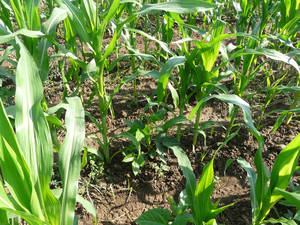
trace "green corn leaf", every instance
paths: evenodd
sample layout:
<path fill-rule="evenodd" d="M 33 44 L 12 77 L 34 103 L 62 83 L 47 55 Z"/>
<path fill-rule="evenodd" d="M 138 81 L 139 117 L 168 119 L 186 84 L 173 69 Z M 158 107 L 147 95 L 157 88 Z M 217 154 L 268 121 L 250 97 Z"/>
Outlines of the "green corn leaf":
<path fill-rule="evenodd" d="M 183 64 L 186 60 L 186 59 L 187 58 L 179 56 L 181 57 L 174 57 L 168 60 L 163 66 L 161 71 L 159 75 L 157 92 L 158 98 L 158 102 L 161 103 L 165 95 L 166 90 L 169 79 L 174 68 L 179 65 Z"/>
<path fill-rule="evenodd" d="M 39 31 L 34 31 L 26 29 L 21 29 L 13 33 L 5 35 L 0 36 L 0 44 L 2 44 L 10 41 L 14 39 L 15 39 L 16 36 L 21 35 L 32 38 L 37 38 L 45 36 L 43 35 L 45 34 Z"/>
<path fill-rule="evenodd" d="M 43 218 L 43 214 L 57 214 L 59 209 L 58 202 L 50 192 L 49 186 L 52 174 L 53 157 L 52 148 L 52 144 L 49 127 L 41 106 L 41 101 L 43 97 L 42 83 L 39 76 L 38 69 L 28 51 L 20 41 L 16 39 L 20 47 L 20 57 L 17 68 L 16 77 L 16 95 L 15 99 L 16 103 L 16 117 L 15 121 L 16 131 L 16 135 L 25 160 L 29 168 L 32 180 L 35 184 L 35 189 L 39 199 L 33 204 L 38 210 L 42 210 L 43 212 L 39 212 L 41 220 Z M 52 220 L 51 215 L 48 220 Z"/>
<path fill-rule="evenodd" d="M 151 61 L 155 63 L 160 66 L 162 66 L 161 62 L 158 61 L 154 56 L 147 54 L 140 53 L 137 51 L 133 49 L 131 49 L 129 50 L 136 53 L 132 54 L 125 54 L 121 55 L 116 59 L 109 65 L 109 69 L 108 70 L 110 71 L 116 66 L 118 62 L 127 58 L 130 58 L 134 56 L 138 58 L 139 58 Z"/>
<path fill-rule="evenodd" d="M 185 153 L 180 146 L 176 139 L 175 139 L 167 137 L 163 139 L 163 145 L 171 149 L 178 160 L 178 163 L 183 172 L 184 175 L 186 179 L 186 191 L 189 201 L 193 201 L 196 187 L 196 179 L 194 174 L 192 168 L 190 161 Z M 191 204 L 192 211 L 196 211 L 198 209 L 195 209 L 193 204 Z"/>
<path fill-rule="evenodd" d="M 255 224 L 260 224 L 268 214 L 274 204 L 282 198 L 281 194 L 275 191 L 275 188 L 279 188 L 284 190 L 288 185 L 294 172 L 297 165 L 300 154 L 300 133 L 283 149 L 277 157 L 274 163 L 273 169 L 271 175 L 269 188 L 267 194 L 261 194 L 261 209 L 257 218 L 255 221 Z M 261 149 L 256 154 L 255 162 L 258 172 L 258 180 L 261 175 L 260 181 L 260 185 L 257 189 L 256 193 L 258 198 L 258 193 L 266 192 L 264 188 L 267 184 L 267 180 L 266 175 L 258 166 L 259 164 L 263 164 L 261 153 Z M 259 158 L 257 158 L 258 153 L 259 153 Z"/>
<path fill-rule="evenodd" d="M 25 15 L 23 11 L 23 4 L 22 6 L 21 1 L 17 0 L 10 0 L 10 4 L 13 11 L 14 11 L 14 15 L 18 24 L 20 28 L 25 28 L 27 26 L 26 23 Z"/>
<path fill-rule="evenodd" d="M 76 201 L 82 205 L 86 210 L 88 212 L 94 216 L 95 220 L 95 225 L 97 224 L 98 219 L 97 212 L 95 208 L 91 202 L 85 199 L 81 196 L 77 194 L 76 199 Z"/>
<path fill-rule="evenodd" d="M 176 90 L 170 82 L 168 82 L 168 86 L 167 84 L 169 90 L 170 90 L 173 101 L 174 108 L 178 108 L 179 104 L 179 96 Z"/>
<path fill-rule="evenodd" d="M 171 220 L 172 219 L 170 211 L 166 210 L 167 209 L 155 208 L 157 209 L 152 209 L 147 211 L 140 216 L 136 221 L 139 225 L 168 225 L 169 220 Z"/>
<path fill-rule="evenodd" d="M 300 154 L 300 134 L 299 134 L 283 149 L 277 157 L 274 163 L 273 169 L 271 174 L 270 185 L 270 190 L 273 191 L 276 187 L 278 188 L 285 189 L 288 185 L 297 165 Z M 274 195 L 274 201 L 278 198 Z M 272 198 L 271 201 L 272 203 Z"/>
<path fill-rule="evenodd" d="M 115 15 L 118 8 L 120 4 L 120 0 L 113 0 L 111 6 L 110 5 L 109 10 L 106 16 L 102 22 L 101 27 L 102 25 L 104 29 L 107 25 L 112 19 Z"/>
<path fill-rule="evenodd" d="M 200 42 L 201 41 L 194 41 L 197 46 L 200 50 L 201 58 L 202 56 L 203 65 L 206 71 L 210 72 L 212 69 L 218 57 L 221 41 L 217 42 L 212 45 L 209 44 L 204 41 Z M 218 38 L 224 33 L 225 27 L 225 23 L 221 21 L 218 20 L 214 26 L 212 32 L 210 39 L 210 42 L 215 42 L 214 39 Z"/>
<path fill-rule="evenodd" d="M 288 219 L 283 217 L 281 217 L 277 219 L 271 218 L 267 220 L 262 221 L 264 222 L 264 224 L 268 223 L 267 224 L 271 223 L 272 224 L 276 224 L 280 223 L 282 225 L 297 225 L 297 223 L 293 220 Z"/>
<path fill-rule="evenodd" d="M 203 170 L 200 181 L 199 182 L 195 191 L 194 198 L 195 210 L 197 211 L 192 212 L 196 221 L 196 224 L 202 224 L 204 220 L 205 221 L 212 219 L 210 213 L 212 209 L 211 201 L 210 198 L 213 191 L 214 186 L 213 181 L 214 181 L 213 160 L 212 160 L 207 164 L 206 164 Z"/>
<path fill-rule="evenodd" d="M 32 193 L 32 184 L 29 170 L 23 157 L 18 144 L 12 127 L 10 123 L 1 100 L 0 98 L 0 155 L 1 169 L 3 177 L 6 182 L 10 192 L 19 206 L 19 209 L 28 210 L 30 209 L 30 197 Z M 1 207 L 14 209 L 15 208 L 5 193 L 4 188 L 0 185 L 0 205 Z M 2 186 L 2 179 L 0 182 Z"/>
<path fill-rule="evenodd" d="M 177 13 L 185 13 L 204 12 L 213 9 L 216 5 L 207 1 L 195 0 L 171 0 L 171 1 L 153 4 L 147 4 L 142 7 L 137 13 L 140 14 L 150 14 L 154 13 L 158 11 L 163 11 Z"/>
<path fill-rule="evenodd" d="M 89 42 L 89 35 L 87 32 L 86 26 L 85 23 L 85 18 L 83 12 L 75 6 L 68 0 L 55 0 L 59 6 L 66 10 L 73 26 L 72 26 L 76 31 L 80 38 L 85 42 Z"/>
<path fill-rule="evenodd" d="M 236 95 L 228 94 L 220 94 L 218 95 L 213 95 L 205 98 L 198 102 L 196 106 L 193 109 L 190 114 L 189 119 L 190 120 L 192 119 L 198 110 L 204 103 L 213 98 L 216 98 L 227 103 L 233 104 L 239 106 L 242 110 L 243 111 L 245 124 L 249 127 L 253 135 L 255 136 L 259 143 L 259 147 L 262 148 L 263 146 L 263 139 L 261 135 L 257 130 L 254 125 L 253 119 L 252 119 L 250 107 L 248 103 Z"/>
<path fill-rule="evenodd" d="M 30 174 L 29 169 L 20 151 L 13 129 L 5 112 L 1 99 L 0 100 L 0 158 L 1 170 L 7 186 L 10 192 L 14 199 L 14 202 L 8 197 L 5 191 L 1 179 L 0 184 L 0 208 L 5 211 L 10 212 L 23 218 L 28 222 L 32 224 L 49 224 L 41 220 L 43 217 L 39 208 L 38 198 L 32 183 Z M 1 220 L 2 223 L 5 220 Z"/>
<path fill-rule="evenodd" d="M 45 39 L 42 39 L 37 47 L 38 51 L 37 50 L 38 58 L 38 66 L 40 69 L 40 74 L 43 84 L 46 80 L 49 72 L 49 62 L 50 58 L 47 51 L 48 49 L 51 45 L 52 44 L 48 39 L 44 38 Z M 42 31 L 47 35 L 53 36 L 53 35 L 56 30 L 57 25 L 67 17 L 67 11 L 61 8 L 54 8 L 49 19 L 42 25 Z"/>
<path fill-rule="evenodd" d="M 11 12 L 12 12 L 11 8 L 6 2 L 0 1 L 0 7 L 1 11 L 0 20 L 2 20 L 4 22 L 5 26 L 6 26 L 7 26 L 10 31 L 13 31 L 14 29 L 12 22 L 10 19 Z M 6 32 L 2 33 L 2 28 L 1 28 L 0 29 L 0 35 L 6 34 Z M 5 29 L 3 25 L 4 30 L 6 30 L 6 27 L 5 27 Z M 0 27 L 3 27 L 2 26 L 1 24 Z"/>
<path fill-rule="evenodd" d="M 150 40 L 155 42 L 159 44 L 162 49 L 171 55 L 175 55 L 169 48 L 167 44 L 165 42 L 161 41 L 150 35 L 140 30 L 135 29 L 131 28 L 126 28 L 126 30 L 134 32 L 139 34 L 149 39 Z"/>
<path fill-rule="evenodd" d="M 59 167 L 62 178 L 63 186 L 63 191 L 61 197 L 61 212 L 60 225 L 73 224 L 78 182 L 80 174 L 81 162 L 80 163 L 81 155 L 81 151 L 83 147 L 85 134 L 84 117 L 84 111 L 79 98 L 77 97 L 73 97 L 71 98 L 67 98 L 68 106 L 65 121 L 66 119 L 67 134 L 59 152 Z"/>
<path fill-rule="evenodd" d="M 263 201 L 267 198 L 268 192 L 268 182 L 270 178 L 270 174 L 265 165 L 262 156 L 262 149 L 258 149 L 255 155 L 254 161 L 257 171 L 257 177 L 255 189 L 257 203 L 260 211 L 262 206 L 263 205 Z"/>
<path fill-rule="evenodd" d="M 294 206 L 298 208 L 296 209 L 300 209 L 300 193 L 298 193 L 288 192 L 282 189 L 276 187 L 274 190 L 279 193 L 290 203 Z"/>
<path fill-rule="evenodd" d="M 246 170 L 249 184 L 250 184 L 250 196 L 252 212 L 252 221 L 253 221 L 258 211 L 258 202 L 257 202 L 255 189 L 256 185 L 256 180 L 257 180 L 255 171 L 253 169 L 249 163 L 246 160 L 242 159 L 238 159 L 237 161 L 242 168 Z"/>
<path fill-rule="evenodd" d="M 85 17 L 88 18 L 89 24 L 91 31 L 91 32 L 95 32 L 95 30 L 97 26 L 96 24 L 97 20 L 97 12 L 96 5 L 95 1 L 91 0 L 83 0 L 81 3 L 81 9 L 85 10 L 84 11 Z"/>
<path fill-rule="evenodd" d="M 249 55 L 253 54 L 264 55 L 267 57 L 272 59 L 275 60 L 281 61 L 291 65 L 292 66 L 299 72 L 300 72 L 300 70 L 299 66 L 295 60 L 287 55 L 272 49 L 260 48 L 256 48 L 258 49 L 245 49 L 238 51 L 231 56 L 229 60 L 230 61 L 237 57 L 244 55 Z"/>

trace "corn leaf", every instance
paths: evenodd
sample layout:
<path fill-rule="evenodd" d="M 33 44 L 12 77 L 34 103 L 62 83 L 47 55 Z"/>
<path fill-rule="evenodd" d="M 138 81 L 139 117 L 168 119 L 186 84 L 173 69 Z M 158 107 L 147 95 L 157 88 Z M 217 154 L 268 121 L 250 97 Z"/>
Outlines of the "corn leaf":
<path fill-rule="evenodd" d="M 135 29 L 131 28 L 126 28 L 126 30 L 134 32 L 139 34 L 149 39 L 150 40 L 155 42 L 158 43 L 163 50 L 172 55 L 175 55 L 170 49 L 166 43 L 157 39 L 154 37 L 140 30 Z"/>
<path fill-rule="evenodd" d="M 171 0 L 171 1 L 153 4 L 147 4 L 142 7 L 137 13 L 140 14 L 150 14 L 154 13 L 158 11 L 163 11 L 176 13 L 180 13 L 180 14 L 184 13 L 205 12 L 205 11 L 213 9 L 216 5 L 207 1 L 195 0 Z"/>
<path fill-rule="evenodd" d="M 96 5 L 95 1 L 91 0 L 83 0 L 81 3 L 81 9 L 83 9 L 86 18 L 88 18 L 88 19 L 91 32 L 95 32 L 95 30 L 97 26 L 96 24 L 97 20 L 97 12 Z"/>
<path fill-rule="evenodd" d="M 163 145 L 171 149 L 178 160 L 178 163 L 183 172 L 184 175 L 186 179 L 186 191 L 189 201 L 190 201 L 194 200 L 194 195 L 196 188 L 196 179 L 194 174 L 192 168 L 190 161 L 185 153 L 179 145 L 179 143 L 174 139 L 167 137 L 163 139 Z M 192 212 L 197 210 L 192 203 L 193 202 L 189 202 L 191 203 Z"/>
<path fill-rule="evenodd" d="M 193 109 L 190 114 L 189 119 L 190 120 L 192 119 L 198 110 L 204 103 L 213 98 L 216 98 L 224 102 L 232 104 L 239 106 L 242 110 L 243 111 L 245 124 L 249 127 L 252 133 L 256 138 L 257 139 L 259 144 L 259 148 L 263 148 L 263 139 L 261 135 L 257 130 L 254 125 L 253 119 L 252 119 L 250 107 L 248 103 L 236 95 L 228 94 L 220 94 L 218 95 L 213 95 L 205 98 L 198 102 L 196 106 Z"/>
<path fill-rule="evenodd" d="M 281 61 L 291 65 L 292 66 L 299 72 L 300 72 L 300 70 L 299 66 L 295 60 L 287 55 L 288 54 L 284 54 L 273 49 L 259 48 L 255 49 L 245 49 L 238 51 L 231 56 L 229 60 L 230 61 L 233 59 L 242 55 L 256 54 L 261 55 L 265 55 L 265 56 L 274 60 Z"/>
<path fill-rule="evenodd" d="M 5 35 L 0 36 L 0 44 L 2 44 L 10 41 L 14 39 L 16 36 L 21 35 L 28 37 L 34 38 L 38 38 L 44 36 L 44 33 L 43 33 L 39 31 L 34 31 L 25 29 L 21 29 L 13 33 Z"/>
<path fill-rule="evenodd" d="M 237 161 L 242 168 L 246 170 L 249 183 L 250 183 L 250 194 L 252 213 L 252 222 L 257 214 L 258 210 L 258 203 L 256 198 L 256 194 L 255 190 L 257 177 L 256 178 L 256 174 L 254 170 L 251 166 L 246 160 L 242 159 L 238 159 Z"/>
<path fill-rule="evenodd" d="M 37 184 L 37 191 L 40 195 L 49 191 L 49 186 L 52 174 L 53 157 L 51 136 L 47 121 L 45 117 L 40 103 L 43 97 L 43 93 L 41 80 L 39 76 L 39 71 L 28 51 L 22 43 L 17 40 L 20 47 L 20 54 L 21 56 L 17 67 L 16 78 L 16 87 L 17 85 L 15 101 L 16 99 L 16 118 L 15 122 L 17 139 L 32 176 L 33 182 Z M 43 204 L 47 197 L 45 196 L 40 196 L 40 202 Z"/>
<path fill-rule="evenodd" d="M 285 189 L 288 185 L 297 165 L 300 154 L 300 134 L 294 138 L 280 153 L 277 157 L 274 163 L 273 169 L 271 174 L 270 185 L 270 189 L 272 193 L 275 188 L 278 188 Z M 274 201 L 278 198 L 274 195 Z"/>
<path fill-rule="evenodd" d="M 63 186 L 63 191 L 61 197 L 61 205 L 62 207 L 61 212 L 60 225 L 73 224 L 78 182 L 80 174 L 81 162 L 81 151 L 83 147 L 84 139 L 85 135 L 84 116 L 84 111 L 79 98 L 77 96 L 72 98 L 67 98 L 68 103 L 69 103 L 66 114 L 66 119 L 67 134 L 59 152 L 59 167 L 62 178 Z"/>
<path fill-rule="evenodd" d="M 183 64 L 186 60 L 186 59 L 187 58 L 179 56 L 181 57 L 174 57 L 168 60 L 163 66 L 161 71 L 159 75 L 157 92 L 158 98 L 158 102 L 161 103 L 165 95 L 167 86 L 169 81 L 169 77 L 170 77 L 173 70 L 176 66 Z"/>
<path fill-rule="evenodd" d="M 43 39 L 42 39 L 37 47 L 38 49 L 37 53 L 38 55 L 38 66 L 40 69 L 40 76 L 42 80 L 42 82 L 46 82 L 47 76 L 49 72 L 49 62 L 50 58 L 47 51 L 50 46 L 51 46 L 51 42 L 47 39 L 45 38 Z M 59 8 L 54 8 L 49 19 L 42 25 L 42 31 L 47 35 L 53 36 L 53 34 L 56 30 L 57 25 L 68 16 L 66 10 Z"/>
<path fill-rule="evenodd" d="M 84 15 L 80 9 L 79 9 L 75 6 L 68 0 L 55 0 L 59 6 L 66 10 L 73 26 L 72 26 L 76 31 L 80 38 L 85 42 L 89 42 L 89 35 L 87 32 L 87 31 L 85 23 L 85 19 Z"/>
<path fill-rule="evenodd" d="M 288 192 L 284 190 L 279 188 L 275 188 L 275 191 L 279 193 L 290 203 L 294 206 L 298 208 L 296 209 L 300 209 L 300 193 L 298 193 Z"/>
<path fill-rule="evenodd" d="M 172 219 L 170 211 L 166 210 L 167 209 L 155 208 L 157 209 L 153 209 L 149 210 L 141 215 L 136 221 L 139 225 L 168 225 L 169 220 L 171 220 Z"/>
<path fill-rule="evenodd" d="M 206 164 L 203 170 L 200 181 L 199 182 L 195 191 L 194 198 L 195 210 L 197 211 L 193 212 L 192 213 L 197 216 L 193 216 L 197 222 L 195 223 L 198 224 L 202 224 L 204 220 L 205 221 L 207 221 L 212 218 L 210 218 L 210 212 L 212 208 L 210 197 L 213 191 L 213 182 L 214 178 L 213 165 L 213 160 L 212 160 L 207 164 Z"/>
<path fill-rule="evenodd" d="M 6 113 L 1 98 L 0 101 L 0 155 L 1 169 L 2 173 L 10 192 L 18 204 L 19 205 L 18 209 L 29 210 L 30 208 L 30 198 L 32 194 L 32 184 L 29 170 L 24 159 L 22 155 L 13 130 Z M 0 190 L 0 207 L 2 207 L 14 209 L 14 206 L 5 194 L 3 187 L 1 186 Z M 2 181 L 1 179 L 1 184 L 2 186 Z"/>

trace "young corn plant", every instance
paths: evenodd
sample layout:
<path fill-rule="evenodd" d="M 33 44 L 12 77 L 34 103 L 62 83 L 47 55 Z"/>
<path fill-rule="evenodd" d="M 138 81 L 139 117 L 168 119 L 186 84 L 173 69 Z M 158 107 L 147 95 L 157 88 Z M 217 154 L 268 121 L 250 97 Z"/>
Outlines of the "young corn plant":
<path fill-rule="evenodd" d="M 248 180 L 250 184 L 250 194 L 252 210 L 252 225 L 259 225 L 265 223 L 265 219 L 268 215 L 273 206 L 283 197 L 288 199 L 294 203 L 299 207 L 299 194 L 286 192 L 285 190 L 288 186 L 295 171 L 297 166 L 300 154 L 300 135 L 297 135 L 280 153 L 275 160 L 272 170 L 271 174 L 267 169 L 263 161 L 262 154 L 262 150 L 260 149 L 256 152 L 254 161 L 256 168 L 256 173 L 255 171 L 248 162 L 243 159 L 237 159 L 238 163 L 246 170 L 248 176 Z"/>
<path fill-rule="evenodd" d="M 146 212 L 135 221 L 140 225 L 154 224 L 161 225 L 166 225 L 170 224 L 175 225 L 183 225 L 190 224 L 201 225 L 205 224 L 210 225 L 217 224 L 215 217 L 224 210 L 233 205 L 231 204 L 218 208 L 219 201 L 212 203 L 211 198 L 214 188 L 214 173 L 213 166 L 214 158 L 204 167 L 201 178 L 198 183 L 192 169 L 190 161 L 185 153 L 181 148 L 176 139 L 165 137 L 162 142 L 165 147 L 170 148 L 178 159 L 178 163 L 186 179 L 186 188 L 180 195 L 180 200 L 178 206 L 171 199 L 172 213 L 168 210 L 159 208 L 150 210 Z M 190 213 L 187 209 L 191 209 Z"/>
<path fill-rule="evenodd" d="M 4 224 L 10 224 L 9 215 L 15 215 L 25 220 L 28 224 L 35 225 L 47 224 L 56 225 L 74 224 L 75 218 L 74 210 L 75 210 L 76 199 L 80 199 L 77 195 L 78 180 L 80 176 L 80 155 L 83 145 L 85 135 L 84 118 L 84 112 L 79 98 L 76 97 L 68 99 L 68 104 L 65 104 L 66 111 L 66 123 L 67 133 L 64 141 L 59 150 L 59 169 L 62 180 L 62 188 L 57 198 L 50 189 L 50 184 L 53 166 L 53 147 L 50 130 L 44 113 L 41 106 L 41 102 L 43 98 L 43 90 L 38 68 L 29 52 L 20 40 L 16 37 L 16 42 L 20 48 L 20 58 L 17 66 L 16 75 L 16 91 L 15 100 L 16 104 L 15 111 L 16 111 L 14 127 L 12 126 L 1 99 L 0 102 L 0 164 L 2 174 L 0 184 L 0 221 Z"/>
<path fill-rule="evenodd" d="M 67 11 L 69 17 L 65 21 L 65 28 L 67 33 L 72 37 L 70 45 L 75 49 L 71 51 L 77 52 L 77 46 L 76 37 L 78 37 L 82 43 L 81 48 L 82 56 L 86 55 L 90 57 L 89 65 L 78 61 L 77 62 L 89 76 L 92 81 L 93 81 L 96 93 L 92 94 L 92 96 L 97 95 L 100 113 L 101 123 L 99 129 L 102 135 L 102 141 L 99 140 L 102 155 L 106 162 L 110 163 L 111 159 L 110 154 L 110 141 L 108 137 L 107 124 L 107 117 L 109 110 L 114 116 L 111 100 L 112 96 L 107 95 L 104 78 L 105 65 L 109 56 L 113 51 L 121 34 L 124 24 L 129 23 L 135 19 L 134 15 L 117 24 L 111 42 L 104 49 L 103 41 L 104 35 L 108 25 L 112 22 L 113 18 L 121 13 L 124 7 L 120 5 L 120 0 L 115 0 L 111 1 L 109 7 L 99 15 L 98 13 L 101 8 L 100 1 L 86 0 L 80 2 L 80 7 L 75 6 L 70 0 L 56 0 L 58 5 Z M 85 45 L 89 50 L 88 54 L 85 52 L 85 48 Z M 93 68 L 93 73 L 88 72 Z"/>
<path fill-rule="evenodd" d="M 230 61 L 243 56 L 243 65 L 242 72 L 237 71 L 239 70 L 234 69 L 233 73 L 235 78 L 236 92 L 237 95 L 242 98 L 245 97 L 247 98 L 246 91 L 249 84 L 255 78 L 258 71 L 266 62 L 262 62 L 258 66 L 256 62 L 259 56 L 262 55 L 271 60 L 278 62 L 282 62 L 290 65 L 297 70 L 298 74 L 300 70 L 298 63 L 291 57 L 287 54 L 284 54 L 278 51 L 272 49 L 264 48 L 259 47 L 255 39 L 251 39 L 249 45 L 247 48 L 237 51 L 230 56 L 227 61 L 222 64 L 226 64 Z M 229 116 L 230 122 L 227 132 L 227 136 L 229 135 L 233 126 L 235 126 L 234 122 L 238 112 L 238 108 L 234 107 L 231 111 Z"/>

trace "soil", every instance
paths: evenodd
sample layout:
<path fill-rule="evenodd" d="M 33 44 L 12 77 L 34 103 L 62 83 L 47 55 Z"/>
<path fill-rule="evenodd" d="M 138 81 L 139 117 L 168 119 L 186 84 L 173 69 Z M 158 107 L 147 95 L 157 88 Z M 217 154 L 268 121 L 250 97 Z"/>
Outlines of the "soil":
<path fill-rule="evenodd" d="M 92 168 L 88 161 L 87 166 L 82 170 L 79 191 L 85 198 L 93 203 L 97 211 L 98 219 L 98 224 L 109 225 L 137 224 L 133 222 L 144 212 L 150 209 L 159 207 L 169 209 L 170 205 L 167 198 L 172 198 L 177 201 L 179 195 L 185 186 L 185 180 L 179 167 L 176 158 L 171 152 L 167 156 L 168 171 L 159 170 L 160 160 L 148 158 L 137 176 L 133 175 L 131 165 L 122 161 L 122 154 L 117 154 L 109 165 L 105 164 L 104 169 L 91 176 Z M 250 190 L 245 171 L 235 162 L 224 172 L 226 160 L 243 158 L 254 165 L 253 159 L 258 146 L 255 139 L 246 127 L 241 127 L 237 136 L 225 145 L 217 155 L 214 162 L 215 188 L 212 198 L 214 202 L 220 199 L 220 206 L 234 202 L 235 204 L 217 217 L 218 224 L 233 225 L 244 225 L 251 224 L 251 215 Z M 132 94 L 133 90 L 132 84 L 126 84 L 114 98 L 113 103 L 115 114 L 115 118 L 108 117 L 108 129 L 110 137 L 129 129 L 124 122 L 125 119 L 131 121 L 139 118 L 143 114 L 146 103 L 142 95 L 154 93 L 157 86 L 156 81 L 148 77 L 139 77 L 137 81 L 138 95 L 138 101 L 134 102 Z M 276 132 L 272 133 L 272 129 L 278 115 L 274 114 L 263 119 L 261 132 L 265 141 L 263 156 L 267 167 L 271 169 L 275 159 L 283 147 L 289 143 L 300 131 L 299 121 L 293 121 L 287 125 L 283 124 Z M 193 139 L 192 132 L 186 132 L 181 139 L 181 146 L 189 157 L 196 175 L 199 180 L 203 167 L 212 157 L 217 148 L 224 142 L 225 130 L 217 127 L 213 131 L 207 130 L 206 144 L 200 135 L 195 152 L 193 152 L 191 144 Z M 217 121 L 228 125 L 228 105 L 217 100 L 211 100 L 201 114 L 201 121 Z M 63 88 L 61 81 L 53 79 L 47 83 L 46 93 L 49 104 L 54 105 L 60 102 Z M 79 203 L 76 212 L 79 218 L 79 224 L 94 224 L 94 219 Z M 86 118 L 86 130 L 87 136 L 93 134 L 99 137 L 101 136 L 96 126 Z M 116 152 L 128 144 L 125 140 L 116 139 L 111 146 L 111 153 Z M 86 102 L 92 90 L 92 83 L 86 81 L 81 90 Z M 85 108 L 97 118 L 99 118 L 99 113 L 97 109 L 97 99 L 93 100 L 91 107 Z M 99 147 L 95 141 L 87 138 L 86 145 Z M 252 113 L 256 122 L 259 115 L 259 109 L 254 109 Z M 186 116 L 188 116 L 195 103 L 188 105 L 186 111 Z M 295 176 L 294 181 L 295 185 L 300 185 L 300 176 Z M 112 88 L 108 88 L 108 92 L 112 91 L 114 85 L 110 84 Z M 96 160 L 96 164 L 99 163 L 99 169 L 103 164 Z M 280 102 L 286 101 L 282 95 Z M 276 215 L 271 210 L 271 215 Z M 190 125 L 184 125 L 188 129 Z"/>
<path fill-rule="evenodd" d="M 82 170 L 79 185 L 79 193 L 86 199 L 92 202 L 97 210 L 98 224 L 107 225 L 120 225 L 137 224 L 133 222 L 143 213 L 150 209 L 159 207 L 169 209 L 170 205 L 168 198 L 178 199 L 179 194 L 185 187 L 185 180 L 179 167 L 175 156 L 170 152 L 167 156 L 168 171 L 163 171 L 159 169 L 160 161 L 156 158 L 147 160 L 138 175 L 134 176 L 130 164 L 122 162 L 123 154 L 117 154 L 112 160 L 111 164 L 104 164 L 98 160 L 90 157 L 87 166 Z M 250 189 L 245 171 L 235 162 L 225 171 L 226 160 L 242 158 L 254 166 L 253 159 L 258 146 L 255 139 L 246 127 L 241 127 L 237 136 L 225 145 L 217 154 L 214 162 L 215 188 L 212 198 L 214 202 L 220 199 L 220 206 L 235 202 L 233 206 L 221 213 L 217 218 L 218 224 L 233 225 L 246 225 L 251 224 L 251 214 Z M 126 84 L 114 98 L 113 103 L 115 118 L 108 116 L 108 131 L 110 137 L 130 129 L 125 125 L 125 120 L 133 121 L 139 118 L 144 113 L 144 108 L 147 103 L 143 95 L 150 95 L 156 91 L 157 83 L 153 78 L 141 76 L 137 78 L 137 84 L 138 100 L 134 101 L 132 83 Z M 283 124 L 276 132 L 272 133 L 272 129 L 279 114 L 271 114 L 262 121 L 261 132 L 265 141 L 263 156 L 267 167 L 271 169 L 275 159 L 283 147 L 289 143 L 300 132 L 299 117 L 287 125 Z M 185 133 L 181 140 L 181 146 L 188 155 L 197 178 L 199 179 L 204 165 L 209 162 L 217 149 L 224 141 L 226 130 L 217 127 L 213 130 L 206 130 L 206 142 L 200 135 L 195 151 L 192 150 L 193 133 L 189 131 Z M 51 73 L 50 78 L 45 85 L 45 95 L 50 107 L 62 101 L 63 84 L 58 69 L 57 61 L 53 61 L 51 65 Z M 228 105 L 217 100 L 211 100 L 201 114 L 201 121 L 217 121 L 222 123 L 226 126 L 228 122 Z M 94 85 L 89 81 L 85 81 L 81 88 L 85 109 L 98 119 L 99 115 L 96 96 L 89 107 L 87 103 Z M 76 213 L 79 219 L 79 225 L 88 224 L 94 224 L 94 218 L 78 203 Z M 86 117 L 86 136 L 92 135 L 101 136 L 95 124 Z M 127 140 L 117 139 L 111 143 L 111 155 L 128 145 Z M 268 110 L 285 107 L 287 103 L 287 98 L 280 94 Z M 261 113 L 260 109 L 254 99 L 249 99 L 254 119 L 256 122 Z M 124 74 L 130 73 L 130 63 L 120 62 L 120 71 Z M 250 90 L 255 92 L 260 85 L 264 86 L 264 79 L 258 77 Z M 87 138 L 85 145 L 99 148 L 98 142 Z M 107 79 L 108 93 L 112 92 L 117 80 L 113 83 Z M 196 101 L 187 106 L 185 113 L 187 117 L 196 103 Z M 300 185 L 300 175 L 293 177 L 294 185 Z M 141 38 L 136 41 L 139 49 L 145 47 Z M 97 165 L 98 170 L 93 169 L 91 165 L 93 159 Z M 188 123 L 183 126 L 188 130 L 192 127 Z M 115 76 L 116 71 L 111 71 L 110 76 Z M 76 84 L 70 84 L 71 89 L 75 89 Z M 59 139 L 63 139 L 63 132 L 59 134 Z M 281 210 L 286 211 L 279 206 L 275 206 Z M 149 46 L 156 47 L 151 42 Z M 105 41 L 109 44 L 109 37 Z M 271 215 L 276 215 L 272 210 Z M 169 119 L 173 116 L 168 114 Z M 261 100 L 266 96 L 262 95 Z M 241 115 L 238 119 L 242 120 Z"/>

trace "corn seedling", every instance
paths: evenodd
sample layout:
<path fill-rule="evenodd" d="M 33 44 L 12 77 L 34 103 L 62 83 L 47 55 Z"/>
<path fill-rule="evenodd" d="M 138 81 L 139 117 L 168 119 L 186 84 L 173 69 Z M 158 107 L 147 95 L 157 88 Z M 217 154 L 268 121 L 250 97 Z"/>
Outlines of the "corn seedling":
<path fill-rule="evenodd" d="M 255 156 L 255 160 L 256 172 L 252 169 L 250 164 L 243 159 L 237 159 L 238 163 L 246 170 L 251 189 L 250 193 L 252 210 L 252 224 L 255 225 L 263 224 L 265 219 L 274 205 L 281 199 L 284 197 L 295 204 L 299 204 L 299 197 L 297 193 L 290 193 L 285 191 L 296 169 L 296 168 L 300 154 L 300 135 L 298 135 L 283 149 L 277 157 L 273 166 L 271 175 L 263 162 L 262 154 L 262 150 L 258 149 Z"/>
<path fill-rule="evenodd" d="M 70 29 L 69 33 L 73 33 L 73 45 L 74 47 L 75 34 L 78 35 L 82 42 L 88 46 L 92 59 L 88 65 L 84 66 L 83 70 L 88 71 L 92 68 L 94 76 L 90 76 L 93 73 L 88 73 L 93 82 L 95 87 L 97 97 L 98 98 L 101 122 L 99 129 L 102 135 L 102 139 L 100 147 L 105 161 L 109 163 L 111 159 L 109 151 L 109 146 L 110 142 L 108 138 L 107 129 L 107 123 L 106 119 L 109 109 L 113 116 L 113 109 L 110 99 L 111 97 L 107 95 L 105 86 L 104 77 L 105 62 L 108 57 L 113 51 L 121 34 L 122 28 L 125 24 L 130 22 L 135 19 L 134 15 L 121 22 L 116 25 L 117 27 L 114 32 L 113 37 L 107 48 L 104 49 L 103 38 L 108 25 L 119 12 L 120 0 L 116 0 L 112 1 L 106 12 L 102 15 L 98 15 L 98 11 L 100 10 L 100 2 L 98 1 L 86 0 L 81 2 L 80 9 L 68 0 L 55 0 L 59 5 L 66 10 L 68 14 L 68 18 L 65 22 L 68 26 L 64 25 L 66 29 Z M 81 49 L 84 56 L 84 48 Z"/>
<path fill-rule="evenodd" d="M 234 204 L 231 204 L 218 208 L 219 201 L 212 203 L 210 199 L 214 189 L 214 175 L 213 166 L 214 158 L 204 167 L 201 178 L 197 184 L 196 178 L 193 172 L 190 161 L 185 153 L 181 148 L 176 140 L 165 136 L 162 140 L 163 146 L 171 149 L 177 158 L 179 166 L 181 168 L 186 179 L 186 188 L 181 194 L 179 204 L 177 205 L 171 200 L 172 211 L 171 213 L 169 210 L 159 208 L 150 210 L 146 212 L 135 221 L 140 225 L 153 224 L 166 225 L 171 224 L 175 225 L 191 223 L 196 225 L 211 224 L 216 224 L 215 216 Z M 191 213 L 187 212 L 188 207 L 191 211 Z M 173 211 L 175 217 L 171 216 Z M 219 148 L 216 153 L 218 152 Z"/>

